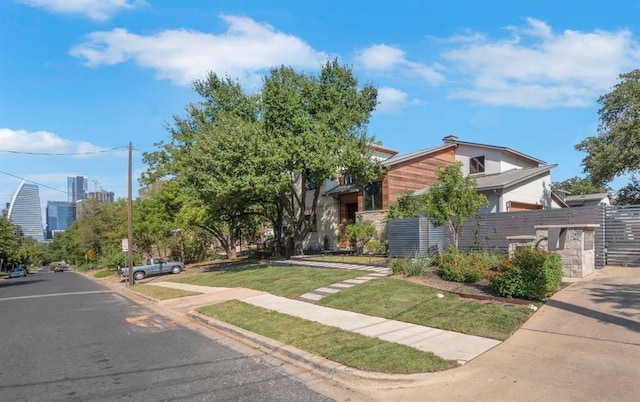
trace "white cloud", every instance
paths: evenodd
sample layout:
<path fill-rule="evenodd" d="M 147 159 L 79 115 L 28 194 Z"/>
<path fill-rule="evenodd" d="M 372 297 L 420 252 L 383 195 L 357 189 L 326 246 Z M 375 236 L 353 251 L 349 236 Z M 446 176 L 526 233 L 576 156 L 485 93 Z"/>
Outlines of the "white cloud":
<path fill-rule="evenodd" d="M 620 73 L 631 69 L 640 62 L 640 47 L 627 29 L 614 32 L 601 31 L 585 32 L 570 30 L 554 33 L 549 25 L 536 19 L 528 19 L 525 27 L 508 27 L 513 36 L 506 39 L 490 41 L 484 35 L 472 34 L 466 37 L 456 37 L 459 47 L 446 51 L 443 56 L 460 75 L 461 80 L 451 93 L 451 97 L 468 99 L 487 104 L 535 108 L 562 107 L 583 107 L 592 105 L 595 98 L 608 90 L 616 81 Z"/>
<path fill-rule="evenodd" d="M 387 87 L 378 88 L 378 99 L 379 103 L 376 109 L 379 112 L 389 114 L 394 114 L 399 112 L 406 107 L 424 103 L 416 99 L 410 99 L 408 94 L 395 88 Z"/>
<path fill-rule="evenodd" d="M 18 0 L 21 2 L 30 6 L 44 9 L 54 13 L 63 14 L 76 14 L 83 15 L 97 21 L 105 21 L 109 19 L 119 11 L 132 9 L 146 6 L 146 1 L 142 0 Z"/>
<path fill-rule="evenodd" d="M 84 141 L 76 142 L 62 138 L 53 133 L 45 131 L 41 131 L 29 132 L 25 130 L 14 130 L 6 128 L 0 128 L 0 144 L 4 144 L 0 150 L 5 152 L 14 153 L 56 154 L 75 154 L 92 153 L 105 151 L 105 148 Z M 82 155 L 77 156 L 82 157 Z"/>
<path fill-rule="evenodd" d="M 445 81 L 444 76 L 438 71 L 442 67 L 438 65 L 431 67 L 420 63 L 408 61 L 405 56 L 405 52 L 397 48 L 382 44 L 377 44 L 364 49 L 357 54 L 356 61 L 360 68 L 374 73 L 393 74 L 400 74 L 407 77 L 417 77 L 425 81 L 430 84 L 439 84 Z"/>
<path fill-rule="evenodd" d="M 91 33 L 85 42 L 71 49 L 70 53 L 74 56 L 84 59 L 86 64 L 92 66 L 117 64 L 132 60 L 140 66 L 154 70 L 158 79 L 167 79 L 182 85 L 187 85 L 195 79 L 204 78 L 209 71 L 214 72 L 221 76 L 229 76 L 254 85 L 260 84 L 261 78 L 266 70 L 283 64 L 298 68 L 308 68 L 317 69 L 327 58 L 326 54 L 316 51 L 302 40 L 294 36 L 279 32 L 267 24 L 260 24 L 249 18 L 237 16 L 224 15 L 220 17 L 230 26 L 226 32 L 218 35 L 181 29 L 163 31 L 154 35 L 139 35 L 131 33 L 124 29 L 115 29 L 111 31 Z"/>

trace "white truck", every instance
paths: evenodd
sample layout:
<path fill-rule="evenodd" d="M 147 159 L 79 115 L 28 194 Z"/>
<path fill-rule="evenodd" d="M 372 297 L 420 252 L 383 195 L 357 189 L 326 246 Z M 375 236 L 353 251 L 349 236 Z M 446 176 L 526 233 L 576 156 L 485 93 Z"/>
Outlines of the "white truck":
<path fill-rule="evenodd" d="M 162 258 L 148 258 L 145 265 L 137 266 L 133 266 L 133 276 L 135 280 L 141 280 L 148 276 L 172 273 L 173 274 L 177 274 L 184 270 L 184 263 L 172 261 L 167 261 Z M 129 269 L 126 267 L 118 270 L 118 275 L 122 277 L 128 277 L 129 273 Z"/>

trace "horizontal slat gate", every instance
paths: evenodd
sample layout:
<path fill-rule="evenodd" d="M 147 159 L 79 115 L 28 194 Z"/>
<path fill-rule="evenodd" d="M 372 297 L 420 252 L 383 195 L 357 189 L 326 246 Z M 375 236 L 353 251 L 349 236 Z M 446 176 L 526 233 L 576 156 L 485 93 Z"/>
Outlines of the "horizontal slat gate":
<path fill-rule="evenodd" d="M 634 205 L 632 206 L 615 206 L 607 207 L 605 211 L 605 240 L 606 254 L 607 258 L 606 263 L 609 265 L 640 266 L 640 205 Z"/>

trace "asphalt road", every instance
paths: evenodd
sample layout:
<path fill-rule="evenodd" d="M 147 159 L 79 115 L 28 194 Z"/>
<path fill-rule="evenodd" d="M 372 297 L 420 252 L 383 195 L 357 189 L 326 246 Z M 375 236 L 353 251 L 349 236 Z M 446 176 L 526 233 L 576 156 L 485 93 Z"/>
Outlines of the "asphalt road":
<path fill-rule="evenodd" d="M 18 279 L 0 279 L 0 334 L 2 345 L 0 349 L 0 399 L 6 401 L 115 401 L 119 400 L 152 401 L 178 400 L 183 401 L 326 401 L 330 399 L 309 388 L 295 376 L 262 360 L 238 352 L 223 343 L 180 325 L 141 306 L 78 274 L 70 272 L 58 273 L 40 272 Z"/>

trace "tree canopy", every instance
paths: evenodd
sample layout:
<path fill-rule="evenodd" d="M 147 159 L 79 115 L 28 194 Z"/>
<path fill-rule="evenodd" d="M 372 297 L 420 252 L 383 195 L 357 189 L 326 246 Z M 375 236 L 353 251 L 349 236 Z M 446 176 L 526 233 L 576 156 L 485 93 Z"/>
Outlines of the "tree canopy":
<path fill-rule="evenodd" d="M 611 193 L 612 189 L 607 185 L 600 183 L 594 184 L 590 178 L 586 177 L 582 178 L 576 176 L 566 180 L 552 183 L 552 188 L 568 191 L 572 195 L 579 195 L 599 193 Z"/>
<path fill-rule="evenodd" d="M 583 169 L 590 177 L 594 183 L 606 183 L 620 175 L 637 172 L 640 170 L 640 70 L 634 69 L 633 71 L 620 75 L 618 84 L 608 93 L 600 97 L 598 101 L 601 105 L 599 113 L 600 122 L 597 135 L 589 137 L 576 145 L 576 149 L 588 153 L 582 161 Z"/>
<path fill-rule="evenodd" d="M 627 185 L 619 189 L 616 195 L 615 199 L 615 203 L 619 205 L 640 205 L 640 180 L 635 176 L 633 176 Z"/>
<path fill-rule="evenodd" d="M 256 225 L 256 217 L 271 221 L 277 233 L 287 219 L 297 251 L 311 228 L 323 180 L 336 177 L 341 172 L 347 172 L 364 184 L 383 174 L 380 167 L 372 158 L 368 146 L 374 140 L 366 132 L 369 117 L 377 102 L 377 91 L 370 84 L 360 88 L 350 69 L 332 59 L 323 65 L 318 76 L 304 74 L 287 67 L 273 68 L 264 79 L 264 85 L 259 93 L 247 93 L 238 82 L 211 74 L 205 79 L 194 82 L 194 89 L 203 98 L 200 103 L 186 105 L 187 117 L 174 116 L 174 123 L 167 128 L 171 134 L 171 142 L 155 144 L 159 150 L 143 155 L 149 168 L 141 180 L 149 186 L 160 180 L 179 181 L 181 192 L 188 194 L 180 214 L 184 222 L 208 231 L 215 235 L 230 256 L 234 253 L 236 240 Z"/>

